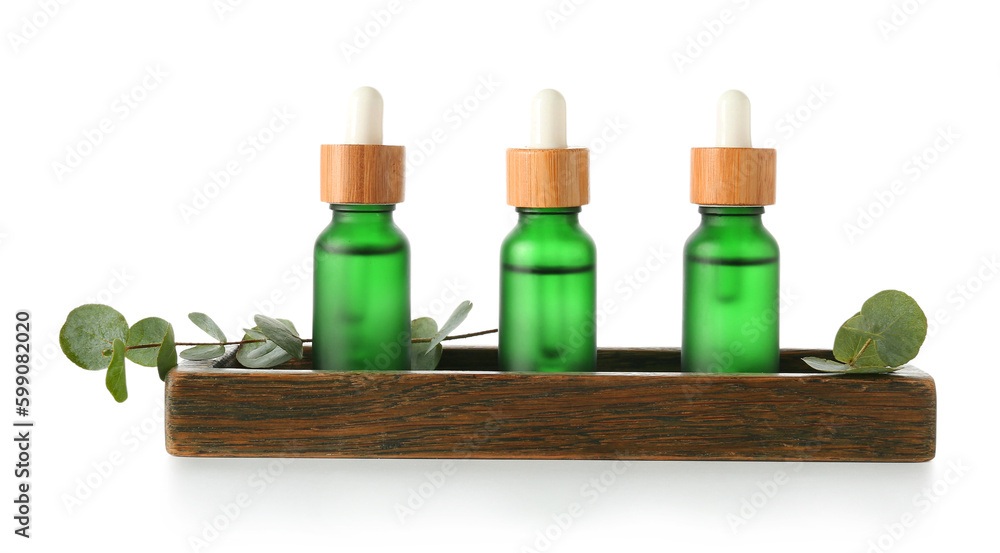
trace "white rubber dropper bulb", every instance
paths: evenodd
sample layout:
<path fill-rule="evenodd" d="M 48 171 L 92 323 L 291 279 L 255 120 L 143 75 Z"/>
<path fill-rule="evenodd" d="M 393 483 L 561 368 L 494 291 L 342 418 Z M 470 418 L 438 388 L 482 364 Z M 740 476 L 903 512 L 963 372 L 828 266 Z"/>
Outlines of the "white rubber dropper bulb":
<path fill-rule="evenodd" d="M 751 148 L 750 117 L 750 102 L 747 96 L 739 90 L 729 90 L 722 94 L 718 100 L 717 109 L 716 147 L 743 148 Z"/>
<path fill-rule="evenodd" d="M 383 144 L 383 99 L 379 92 L 371 87 L 361 87 L 354 91 L 350 97 L 347 123 L 346 144 L 356 144 L 379 145 Z"/>
<path fill-rule="evenodd" d="M 564 96 L 554 89 L 545 89 L 535 95 L 531 104 L 531 120 L 529 148 L 536 149 L 567 149 L 566 134 L 566 102 Z"/>

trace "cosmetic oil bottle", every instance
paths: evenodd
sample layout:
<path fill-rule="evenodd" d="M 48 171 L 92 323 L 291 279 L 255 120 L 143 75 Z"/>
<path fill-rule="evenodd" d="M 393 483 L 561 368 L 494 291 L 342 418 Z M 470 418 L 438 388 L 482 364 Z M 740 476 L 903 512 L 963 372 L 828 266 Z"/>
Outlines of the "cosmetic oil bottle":
<path fill-rule="evenodd" d="M 404 198 L 404 146 L 382 146 L 383 98 L 374 88 L 364 87 L 353 92 L 350 103 L 346 144 L 321 145 L 321 200 L 330 205 L 333 215 L 331 224 L 317 238 L 314 253 L 314 296 L 313 345 L 314 367 L 320 370 L 405 370 L 409 368 L 410 350 L 410 251 L 407 239 L 393 221 L 393 210 Z"/>
<path fill-rule="evenodd" d="M 566 141 L 566 102 L 559 92 L 550 89 L 539 92 L 532 101 L 530 143 L 526 149 L 507 149 L 507 203 L 517 209 L 518 223 L 502 243 L 499 338 L 499 368 L 506 371 L 594 371 L 596 362 L 596 246 L 578 222 L 581 207 L 589 202 L 589 154 L 587 148 L 568 148 Z"/>
<path fill-rule="evenodd" d="M 750 134 L 750 101 L 741 91 L 729 90 L 721 96 L 717 105 L 716 148 L 692 148 L 691 159 L 691 202 L 700 205 L 701 225 L 688 239 L 684 252 L 684 276 L 682 370 L 702 372 L 776 372 L 778 368 L 779 249 L 775 240 L 762 224 L 763 206 L 775 204 L 776 151 L 772 149 L 752 148 Z"/>

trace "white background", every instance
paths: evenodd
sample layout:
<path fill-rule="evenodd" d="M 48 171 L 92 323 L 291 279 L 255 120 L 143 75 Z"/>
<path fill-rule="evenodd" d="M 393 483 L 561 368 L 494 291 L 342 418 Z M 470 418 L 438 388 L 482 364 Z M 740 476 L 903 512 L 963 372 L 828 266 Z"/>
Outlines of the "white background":
<path fill-rule="evenodd" d="M 14 442 L 2 448 L 4 542 L 28 552 L 98 545 L 105 551 L 422 550 L 489 551 L 679 550 L 942 551 L 995 542 L 997 475 L 996 414 L 997 202 L 996 158 L 1000 67 L 997 3 L 899 0 L 652 2 L 399 2 L 334 2 L 245 2 L 220 13 L 223 2 L 73 2 L 44 17 L 43 1 L 17 0 L 3 3 L 0 243 L 5 342 L 12 351 L 15 309 L 31 310 L 34 348 L 31 541 L 12 537 Z M 633 463 L 618 475 L 612 462 L 464 461 L 438 488 L 431 485 L 442 461 L 300 460 L 286 466 L 264 459 L 181 459 L 163 451 L 162 385 L 152 369 L 129 365 L 129 401 L 117 405 L 104 388 L 104 374 L 77 369 L 57 351 L 57 332 L 71 308 L 89 301 L 111 303 L 132 322 L 152 314 L 173 321 L 180 341 L 202 338 L 185 314 L 204 310 L 232 336 L 254 312 L 290 317 L 306 335 L 311 327 L 311 244 L 331 216 L 318 195 L 318 144 L 343 141 L 346 97 L 358 85 L 376 86 L 385 98 L 385 143 L 406 145 L 412 165 L 396 220 L 412 241 L 414 315 L 447 315 L 449 282 L 476 305 L 463 330 L 494 328 L 497 320 L 498 247 L 516 218 L 504 200 L 504 149 L 526 144 L 528 99 L 541 88 L 558 88 L 569 101 L 569 143 L 592 148 L 592 200 L 581 219 L 599 246 L 598 296 L 618 306 L 599 329 L 600 346 L 676 346 L 680 343 L 681 247 L 698 223 L 697 208 L 688 203 L 689 147 L 713 145 L 715 98 L 729 87 L 745 90 L 753 102 L 754 144 L 778 147 L 778 202 L 763 219 L 782 247 L 783 347 L 831 347 L 835 329 L 875 292 L 892 287 L 914 295 L 933 324 L 916 364 L 935 376 L 939 396 L 938 456 L 925 464 Z M 241 147 L 270 123 L 275 109 L 294 116 L 251 161 Z M 112 129 L 67 173 L 56 168 L 106 118 Z M 433 488 L 416 513 L 401 520 L 395 507 Z M 221 191 L 208 183 L 232 161 L 241 169 Z M 575 501 L 584 509 L 564 531 L 552 526 Z M 0 385 L 3 406 L 13 398 L 12 361 Z M 761 505 L 745 523 L 731 527 L 745 500 Z M 199 193 L 213 196 L 195 216 L 181 214 Z M 206 524 L 226 527 L 205 548 L 192 547 L 192 537 L 213 537 Z M 235 517 L 220 508 L 243 495 L 250 499 Z M 758 491 L 776 477 L 784 482 L 765 503 Z M 651 249 L 666 252 L 668 264 L 647 269 Z M 445 137 L 427 156 L 418 154 L 432 136 Z M 550 544 L 535 541 L 545 530 L 558 537 Z M 261 470 L 279 475 L 262 487 Z M 914 499 L 929 488 L 933 503 Z"/>

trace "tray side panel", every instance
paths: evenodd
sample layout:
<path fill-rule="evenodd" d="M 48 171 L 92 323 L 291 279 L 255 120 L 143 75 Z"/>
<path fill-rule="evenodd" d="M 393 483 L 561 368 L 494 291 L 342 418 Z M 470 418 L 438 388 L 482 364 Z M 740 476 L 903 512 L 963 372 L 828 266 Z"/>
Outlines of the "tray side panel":
<path fill-rule="evenodd" d="M 183 367 L 169 373 L 166 389 L 166 446 L 171 455 L 188 456 L 436 458 L 891 461 L 925 461 L 933 458 L 936 427 L 936 399 L 933 379 L 921 371 L 909 368 L 892 375 L 713 375 L 649 373 L 603 374 L 545 374 L 426 372 L 383 372 L 323 373 L 308 371 L 240 370 Z"/>

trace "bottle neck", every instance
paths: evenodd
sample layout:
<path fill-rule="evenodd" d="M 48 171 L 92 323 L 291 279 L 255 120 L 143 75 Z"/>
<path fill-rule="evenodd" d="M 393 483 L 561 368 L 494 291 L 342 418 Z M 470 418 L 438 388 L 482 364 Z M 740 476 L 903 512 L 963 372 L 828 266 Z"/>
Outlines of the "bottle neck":
<path fill-rule="evenodd" d="M 543 208 L 525 208 L 519 207 L 515 209 L 519 215 L 518 224 L 538 226 L 545 225 L 575 225 L 579 223 L 579 214 L 581 211 L 581 207 Z"/>
<path fill-rule="evenodd" d="M 763 206 L 699 206 L 699 212 L 702 216 L 702 225 L 711 227 L 732 228 L 758 227 L 762 225 L 761 217 L 764 212 Z"/>
<path fill-rule="evenodd" d="M 330 204 L 330 207 L 333 212 L 333 223 L 339 223 L 382 225 L 391 225 L 393 221 L 392 213 L 395 209 L 395 204 Z"/>

